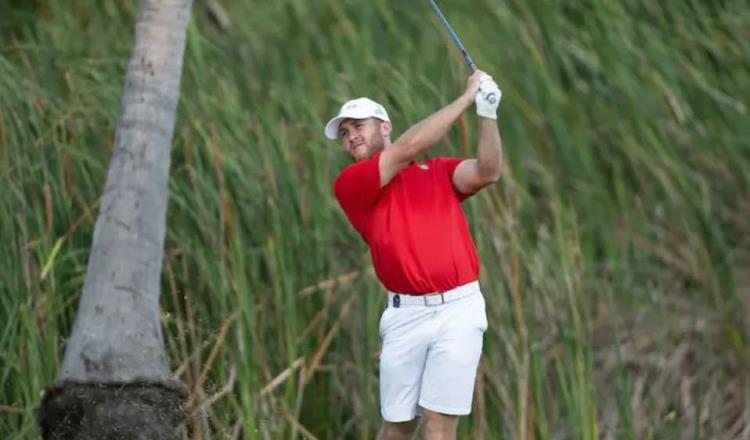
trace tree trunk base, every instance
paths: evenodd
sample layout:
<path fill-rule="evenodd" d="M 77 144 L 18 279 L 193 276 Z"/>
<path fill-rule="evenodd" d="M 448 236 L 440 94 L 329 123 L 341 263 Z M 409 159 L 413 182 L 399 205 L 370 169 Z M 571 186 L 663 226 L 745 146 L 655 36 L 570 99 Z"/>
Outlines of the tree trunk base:
<path fill-rule="evenodd" d="M 42 437 L 46 440 L 153 440 L 181 440 L 184 427 L 184 416 L 183 404 L 187 395 L 185 386 L 178 382 L 170 381 L 162 383 L 91 384 L 63 382 L 48 388 L 45 393 L 38 412 L 38 422 Z"/>

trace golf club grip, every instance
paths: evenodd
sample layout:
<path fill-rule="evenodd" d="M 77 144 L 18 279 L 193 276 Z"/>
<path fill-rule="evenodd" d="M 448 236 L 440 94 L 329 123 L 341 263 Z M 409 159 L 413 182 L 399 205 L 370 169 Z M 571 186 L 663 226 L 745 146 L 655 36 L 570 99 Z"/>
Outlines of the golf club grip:
<path fill-rule="evenodd" d="M 462 54 L 470 69 L 472 73 L 476 71 L 477 67 L 461 42 L 458 36 L 455 32 L 442 12 L 434 0 L 429 0 L 431 5 L 439 17 L 455 43 Z"/>

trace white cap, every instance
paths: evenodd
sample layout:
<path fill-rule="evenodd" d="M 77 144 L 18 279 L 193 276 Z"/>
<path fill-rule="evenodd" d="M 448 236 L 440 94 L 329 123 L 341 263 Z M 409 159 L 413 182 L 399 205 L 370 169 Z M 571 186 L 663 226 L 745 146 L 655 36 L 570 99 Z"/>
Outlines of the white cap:
<path fill-rule="evenodd" d="M 362 97 L 355 99 L 349 100 L 342 105 L 338 115 L 330 120 L 325 127 L 325 134 L 327 138 L 333 140 L 338 139 L 339 135 L 338 131 L 340 123 L 346 119 L 365 119 L 370 117 L 374 117 L 383 121 L 390 122 L 389 117 L 384 107 L 380 104 L 366 97 Z"/>

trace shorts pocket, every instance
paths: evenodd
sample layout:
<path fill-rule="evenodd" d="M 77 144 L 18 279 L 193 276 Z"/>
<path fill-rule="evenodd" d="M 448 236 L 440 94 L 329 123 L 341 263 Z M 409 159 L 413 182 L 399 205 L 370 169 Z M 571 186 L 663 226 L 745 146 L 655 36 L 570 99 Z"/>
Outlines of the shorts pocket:
<path fill-rule="evenodd" d="M 475 311 L 474 313 L 476 317 L 478 326 L 481 331 L 486 331 L 488 327 L 488 323 L 486 311 L 486 304 L 483 295 L 479 294 L 475 301 Z"/>
<path fill-rule="evenodd" d="M 381 314 L 381 316 L 379 320 L 379 335 L 381 339 L 382 339 L 387 329 L 388 322 L 388 318 L 390 317 L 392 309 L 391 307 L 387 307 Z"/>

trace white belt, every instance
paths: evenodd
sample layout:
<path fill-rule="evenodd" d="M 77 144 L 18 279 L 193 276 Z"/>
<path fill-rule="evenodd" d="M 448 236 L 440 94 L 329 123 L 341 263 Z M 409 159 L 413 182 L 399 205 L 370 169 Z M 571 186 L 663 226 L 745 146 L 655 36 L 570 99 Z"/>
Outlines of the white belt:
<path fill-rule="evenodd" d="M 436 306 L 461 299 L 472 295 L 479 292 L 479 285 L 478 281 L 474 281 L 444 292 L 420 295 L 414 295 L 392 292 L 388 291 L 388 296 L 387 307 L 393 307 L 397 308 L 403 306 Z"/>

